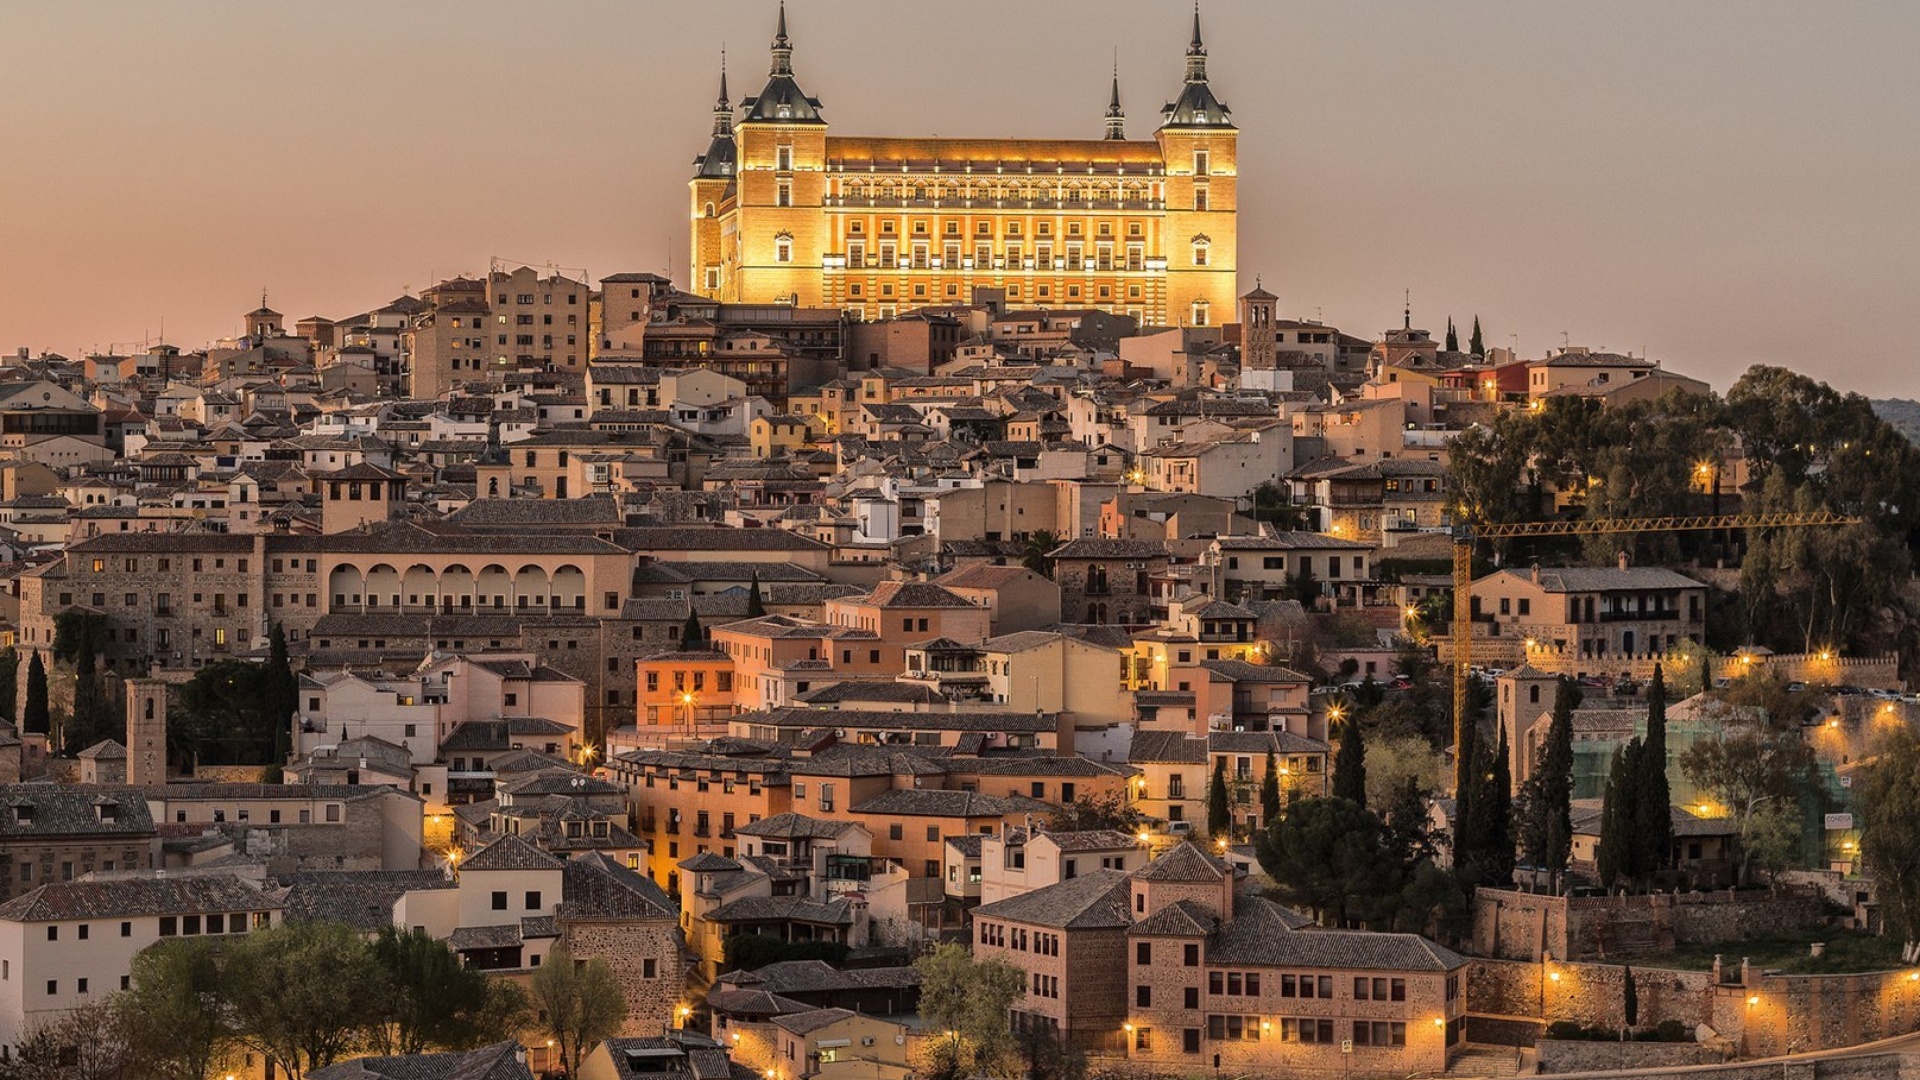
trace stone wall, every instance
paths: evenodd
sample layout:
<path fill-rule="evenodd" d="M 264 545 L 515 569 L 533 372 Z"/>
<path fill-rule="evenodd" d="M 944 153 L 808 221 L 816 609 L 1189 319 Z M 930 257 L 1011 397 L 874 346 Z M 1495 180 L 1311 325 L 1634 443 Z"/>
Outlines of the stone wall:
<path fill-rule="evenodd" d="M 1558 1073 L 1626 1069 L 1677 1068 L 1718 1063 L 1726 1059 L 1724 1053 L 1712 1047 L 1695 1043 L 1617 1042 L 1566 1040 L 1541 1040 L 1538 1049 L 1539 1072 Z"/>
<path fill-rule="evenodd" d="M 1841 1048 L 1920 1030 L 1920 980 L 1907 970 L 1841 975 L 1796 975 L 1738 969 L 1730 965 L 1717 981 L 1714 972 L 1633 967 L 1641 1027 L 1675 1019 L 1690 1028 L 1706 1025 L 1734 1046 L 1739 1056 L 1749 1058 Z M 1624 967 L 1606 964 L 1549 962 L 1543 963 L 1474 959 L 1467 968 L 1467 998 L 1472 1017 L 1541 1018 L 1548 1024 L 1565 1020 L 1586 1027 L 1617 1028 L 1624 1024 Z"/>
<path fill-rule="evenodd" d="M 1635 1080 L 1920 1080 L 1920 1056 L 1896 1053 L 1883 1053 L 1809 1060 L 1787 1063 L 1774 1062 L 1737 1064 L 1680 1066 L 1668 1070 L 1657 1066 L 1635 1074 Z M 1562 1078 L 1612 1075 L 1606 1073 L 1561 1073 Z"/>
<path fill-rule="evenodd" d="M 261 783 L 268 767 L 259 765 L 203 765 L 194 768 L 193 776 L 196 780 L 215 783 Z"/>
<path fill-rule="evenodd" d="M 1581 960 L 1656 954 L 1677 944 L 1714 944 L 1819 926 L 1824 915 L 1820 898 L 1810 890 L 1781 895 L 1733 891 L 1582 898 L 1559 897 L 1485 888 L 1476 890 L 1473 900 L 1473 953 L 1502 959 L 1538 961 L 1543 954 L 1562 959 Z"/>
<path fill-rule="evenodd" d="M 611 967 L 626 999 L 629 1011 L 620 1035 L 632 1036 L 656 1034 L 677 1023 L 677 1010 L 683 1002 L 691 960 L 676 922 L 670 917 L 622 919 L 571 919 L 561 918 L 562 942 L 578 959 L 601 958 Z"/>
<path fill-rule="evenodd" d="M 1558 962 L 1540 963 L 1476 959 L 1468 963 L 1466 993 L 1472 1015 L 1539 1018 L 1548 1023 L 1566 1021 L 1589 1027 L 1618 1028 L 1624 1023 L 1624 968 L 1615 965 Z M 1652 1026 L 1663 1020 L 1677 1019 L 1691 1028 L 1711 1021 L 1714 1016 L 1711 998 L 1712 978 L 1710 972 L 1633 968 L 1641 1026 Z"/>

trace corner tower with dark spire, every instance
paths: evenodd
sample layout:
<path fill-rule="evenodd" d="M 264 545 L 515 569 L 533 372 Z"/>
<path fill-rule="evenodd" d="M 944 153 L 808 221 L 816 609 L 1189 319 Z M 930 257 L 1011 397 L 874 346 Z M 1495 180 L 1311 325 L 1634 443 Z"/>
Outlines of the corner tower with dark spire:
<path fill-rule="evenodd" d="M 1177 98 L 1163 107 L 1163 120 L 1155 136 L 1166 164 L 1166 231 L 1169 315 L 1181 325 L 1212 325 L 1230 320 L 1234 315 L 1237 256 L 1237 134 L 1228 107 L 1216 98 L 1210 85 L 1199 8 L 1196 2 L 1183 86 Z"/>
<path fill-rule="evenodd" d="M 797 82 L 784 4 L 779 12 L 767 84 L 758 94 L 742 101 L 743 114 L 733 135 L 735 228 L 722 237 L 718 266 L 706 261 L 695 268 L 699 286 L 718 281 L 717 288 L 697 290 L 725 301 L 780 302 L 814 308 L 822 304 L 823 255 L 826 251 L 826 125 L 819 100 L 807 94 Z"/>
<path fill-rule="evenodd" d="M 714 107 L 711 143 L 705 153 L 695 159 L 695 173 L 690 182 L 692 228 L 689 290 L 711 297 L 717 297 L 725 286 L 728 263 L 723 246 L 725 238 L 720 219 L 736 198 L 737 156 L 733 122 L 733 111 L 728 93 L 725 60 L 723 52 L 718 99 Z"/>
<path fill-rule="evenodd" d="M 1105 116 L 1105 139 L 1112 141 L 1124 141 L 1126 137 L 1126 116 L 1121 104 L 1116 60 L 1112 81 L 1110 100 Z"/>

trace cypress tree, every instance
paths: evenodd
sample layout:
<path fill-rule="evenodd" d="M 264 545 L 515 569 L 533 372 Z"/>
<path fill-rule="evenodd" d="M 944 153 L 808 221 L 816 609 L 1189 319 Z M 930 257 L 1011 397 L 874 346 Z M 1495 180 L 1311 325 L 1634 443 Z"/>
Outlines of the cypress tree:
<path fill-rule="evenodd" d="M 1474 717 L 1470 716 L 1461 723 L 1459 744 L 1455 748 L 1455 788 L 1454 839 L 1452 857 L 1456 871 L 1468 871 L 1477 861 L 1478 851 L 1475 843 L 1479 837 L 1474 800 L 1481 787 L 1473 782 L 1478 758 L 1477 741 L 1477 726 Z"/>
<path fill-rule="evenodd" d="M 1557 893 L 1560 879 L 1566 872 L 1570 862 L 1572 838 L 1571 822 L 1572 768 L 1572 719 L 1573 697 L 1572 688 L 1563 676 L 1556 687 L 1555 702 L 1545 744 L 1536 766 L 1540 780 L 1542 825 L 1545 838 L 1545 867 L 1549 873 L 1549 887 Z"/>
<path fill-rule="evenodd" d="M 1476 801 L 1480 809 L 1481 830 L 1484 840 L 1480 854 L 1484 879 L 1498 887 L 1505 888 L 1511 885 L 1515 863 L 1515 843 L 1512 825 L 1512 785 L 1508 742 L 1504 726 L 1500 729 L 1496 752 L 1487 772 L 1488 780 L 1482 797 Z"/>
<path fill-rule="evenodd" d="M 1215 761 L 1215 766 L 1208 794 L 1208 833 L 1214 837 L 1228 837 L 1231 829 L 1231 818 L 1226 773 L 1226 762 L 1224 757 L 1217 757 Z"/>
<path fill-rule="evenodd" d="M 1342 722 L 1340 742 L 1334 767 L 1333 792 L 1335 797 L 1348 799 L 1362 806 L 1366 806 L 1365 746 L 1357 716 L 1350 716 Z"/>
<path fill-rule="evenodd" d="M 23 731 L 39 734 L 49 734 L 51 716 L 46 668 L 41 653 L 36 650 L 30 659 L 22 719 Z"/>
<path fill-rule="evenodd" d="M 271 715 L 275 724 L 274 733 L 275 763 L 285 763 L 290 753 L 291 727 L 299 707 L 299 684 L 292 667 L 283 625 L 276 622 L 271 626 L 268 664 L 270 677 Z"/>
<path fill-rule="evenodd" d="M 756 570 L 751 576 L 746 613 L 749 618 L 759 618 L 765 615 L 766 611 Z"/>
<path fill-rule="evenodd" d="M 1459 352 L 1459 341 L 1454 322 L 1449 315 L 1445 336 L 1445 350 L 1452 352 Z"/>
<path fill-rule="evenodd" d="M 1621 850 L 1624 838 L 1625 821 L 1623 789 L 1626 785 L 1625 750 L 1617 747 L 1613 755 L 1603 799 L 1600 834 L 1595 853 L 1596 871 L 1603 888 L 1610 891 L 1616 881 L 1625 872 L 1626 854 Z"/>
<path fill-rule="evenodd" d="M 1479 318 L 1475 314 L 1473 321 L 1469 344 L 1469 351 L 1472 355 L 1485 356 L 1485 352 Z"/>
<path fill-rule="evenodd" d="M 701 648 L 705 636 L 703 628 L 692 603 L 689 598 L 687 616 L 682 628 L 681 641 L 682 647 L 687 650 L 696 650 Z"/>
<path fill-rule="evenodd" d="M 1281 797 L 1276 753 L 1270 748 L 1266 756 L 1265 771 L 1261 791 L 1262 822 L 1268 823 L 1278 819 L 1281 813 Z"/>
<path fill-rule="evenodd" d="M 91 638 L 82 637 L 74 657 L 75 679 L 70 722 L 63 734 L 62 741 L 68 751 L 77 752 L 112 736 L 115 725 L 112 706 L 106 697 Z"/>
<path fill-rule="evenodd" d="M 1630 965 L 1623 967 L 1623 1014 L 1625 1021 L 1625 1027 L 1629 1030 L 1638 1026 L 1638 999 L 1636 981 Z"/>
<path fill-rule="evenodd" d="M 1656 663 L 1649 689 L 1646 740 L 1642 750 L 1638 817 L 1636 833 L 1643 851 L 1641 871 L 1649 875 L 1657 874 L 1667 869 L 1673 862 L 1675 846 L 1671 812 L 1671 792 L 1667 773 L 1666 696 L 1662 666 Z"/>
<path fill-rule="evenodd" d="M 19 665 L 17 652 L 13 647 L 0 651 L 0 719 L 9 724 L 16 724 L 18 715 Z"/>

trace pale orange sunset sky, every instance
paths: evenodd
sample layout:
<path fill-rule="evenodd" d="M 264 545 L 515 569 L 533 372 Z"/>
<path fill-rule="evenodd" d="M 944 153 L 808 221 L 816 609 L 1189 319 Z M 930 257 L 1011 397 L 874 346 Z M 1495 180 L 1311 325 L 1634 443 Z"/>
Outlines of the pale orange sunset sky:
<path fill-rule="evenodd" d="M 1319 4 L 1207 0 L 1204 9 L 1214 82 L 1242 130 L 1241 285 L 1260 274 L 1287 311 L 1367 335 L 1399 322 L 1402 289 L 1411 289 L 1417 325 L 1482 317 L 1488 341 L 1534 355 L 1562 340 L 1639 353 L 1723 387 L 1751 362 L 1783 363 L 1873 395 L 1920 396 L 1905 334 L 1920 312 L 1920 3 L 1733 0 L 1594 2 L 1371 0 Z M 721 43 L 727 43 L 736 100 L 764 79 L 772 0 L 518 2 L 7 0 L 0 2 L 0 347 L 80 353 L 158 335 L 191 347 L 233 332 L 264 286 L 287 316 L 348 316 L 452 274 L 484 272 L 490 255 L 609 273 L 685 266 L 685 177 L 706 140 Z M 799 79 L 842 133 L 1098 137 L 1115 47 L 1132 135 L 1145 136 L 1178 83 L 1190 9 L 1182 0 L 796 0 L 789 6 Z"/>

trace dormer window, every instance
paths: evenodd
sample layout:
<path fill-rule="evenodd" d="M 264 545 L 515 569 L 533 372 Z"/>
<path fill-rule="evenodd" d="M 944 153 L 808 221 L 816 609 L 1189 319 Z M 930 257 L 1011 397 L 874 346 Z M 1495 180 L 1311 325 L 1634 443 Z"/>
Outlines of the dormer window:
<path fill-rule="evenodd" d="M 35 807 L 31 804 L 20 804 L 13 807 L 15 824 L 30 825 L 35 821 Z"/>

